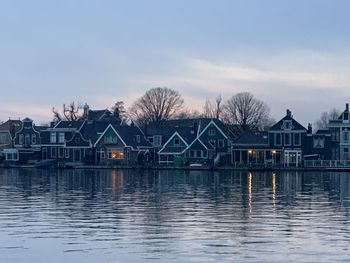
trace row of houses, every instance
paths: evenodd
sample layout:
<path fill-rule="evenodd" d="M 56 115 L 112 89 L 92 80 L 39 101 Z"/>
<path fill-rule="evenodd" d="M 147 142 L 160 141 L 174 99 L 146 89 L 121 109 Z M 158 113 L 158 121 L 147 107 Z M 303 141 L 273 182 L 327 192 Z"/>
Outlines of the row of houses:
<path fill-rule="evenodd" d="M 84 107 L 84 117 L 77 121 L 60 121 L 50 126 L 36 126 L 31 119 L 27 118 L 21 120 L 10 120 L 0 125 L 0 158 L 4 163 L 33 164 L 41 164 L 48 161 L 65 164 L 86 165 L 170 165 L 174 166 L 193 165 L 231 165 L 236 167 L 243 166 L 302 166 L 304 160 L 350 160 L 350 136 L 349 107 L 347 103 L 345 109 L 338 119 L 329 121 L 328 127 L 313 133 L 311 124 L 306 128 L 295 119 L 290 110 L 286 110 L 286 115 L 267 131 L 242 131 L 238 125 L 226 125 L 217 119 L 202 118 L 170 120 L 159 123 L 151 123 L 142 129 L 133 125 L 128 125 L 122 122 L 117 113 L 106 110 L 90 110 L 88 106 Z"/>

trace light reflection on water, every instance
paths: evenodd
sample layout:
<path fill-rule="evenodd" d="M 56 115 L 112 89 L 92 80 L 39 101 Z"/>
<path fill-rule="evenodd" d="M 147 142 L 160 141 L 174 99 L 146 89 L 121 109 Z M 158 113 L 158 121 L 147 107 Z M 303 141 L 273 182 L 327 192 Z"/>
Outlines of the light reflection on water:
<path fill-rule="evenodd" d="M 349 260 L 350 223 L 349 218 L 350 196 L 350 173 L 316 172 L 251 173 L 243 172 L 171 171 L 63 170 L 0 170 L 0 262 L 187 262 L 329 262 Z"/>

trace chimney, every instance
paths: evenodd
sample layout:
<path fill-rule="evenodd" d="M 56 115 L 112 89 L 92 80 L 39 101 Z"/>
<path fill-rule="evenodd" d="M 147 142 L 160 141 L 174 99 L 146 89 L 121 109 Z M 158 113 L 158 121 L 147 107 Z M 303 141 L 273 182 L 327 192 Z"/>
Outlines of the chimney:
<path fill-rule="evenodd" d="M 50 122 L 50 128 L 53 128 L 55 126 L 55 122 L 51 121 L 53 122 Z"/>
<path fill-rule="evenodd" d="M 286 111 L 286 114 L 288 117 L 292 117 L 292 114 L 290 110 L 288 108 Z"/>
<path fill-rule="evenodd" d="M 346 103 L 346 111 L 349 111 L 349 103 Z"/>
<path fill-rule="evenodd" d="M 87 103 L 86 102 L 83 108 L 84 112 L 83 115 L 84 113 L 84 118 L 87 118 L 88 117 L 89 107 Z"/>
<path fill-rule="evenodd" d="M 312 124 L 310 123 L 308 123 L 307 133 L 310 134 L 312 134 Z"/>

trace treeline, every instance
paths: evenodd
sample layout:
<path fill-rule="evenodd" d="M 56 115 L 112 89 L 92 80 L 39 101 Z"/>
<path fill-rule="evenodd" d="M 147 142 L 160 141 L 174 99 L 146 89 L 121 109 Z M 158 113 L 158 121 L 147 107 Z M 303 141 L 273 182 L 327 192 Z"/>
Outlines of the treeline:
<path fill-rule="evenodd" d="M 272 126 L 276 121 L 271 117 L 269 106 L 263 101 L 258 99 L 248 92 L 241 92 L 233 95 L 224 101 L 221 95 L 217 96 L 214 100 L 206 100 L 201 111 L 185 107 L 184 99 L 178 91 L 165 87 L 156 87 L 148 90 L 140 97 L 133 102 L 130 107 L 126 107 L 123 101 L 117 101 L 110 109 L 126 122 L 132 122 L 141 127 L 151 122 L 160 122 L 171 119 L 196 118 L 217 118 L 227 124 L 238 125 L 244 130 L 252 129 L 265 130 Z M 63 104 L 61 111 L 53 107 L 54 121 L 64 120 L 77 121 L 83 117 L 84 107 L 81 103 L 73 102 L 69 104 Z M 322 128 L 329 119 L 337 115 L 339 111 L 334 109 L 329 113 L 323 113 L 320 119 L 316 123 L 318 128 Z"/>

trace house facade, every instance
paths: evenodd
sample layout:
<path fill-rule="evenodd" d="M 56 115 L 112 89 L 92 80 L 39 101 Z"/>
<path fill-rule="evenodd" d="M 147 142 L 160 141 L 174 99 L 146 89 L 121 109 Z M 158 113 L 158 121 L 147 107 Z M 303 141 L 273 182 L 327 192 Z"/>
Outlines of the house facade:
<path fill-rule="evenodd" d="M 347 102 L 344 110 L 341 114 L 336 120 L 330 120 L 327 127 L 330 133 L 331 139 L 331 156 L 332 160 L 350 160 L 350 130 L 349 105 Z"/>

